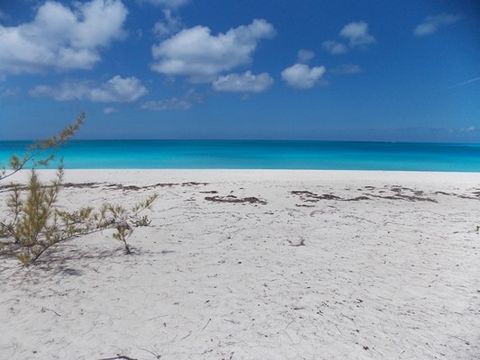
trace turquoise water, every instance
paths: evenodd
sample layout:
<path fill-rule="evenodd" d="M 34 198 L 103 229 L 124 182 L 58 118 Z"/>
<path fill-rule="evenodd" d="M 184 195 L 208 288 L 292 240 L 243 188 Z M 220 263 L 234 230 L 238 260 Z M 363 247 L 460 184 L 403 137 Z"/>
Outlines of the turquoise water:
<path fill-rule="evenodd" d="M 72 169 L 119 168 L 184 168 L 215 169 L 219 168 L 230 169 L 258 168 L 269 169 L 330 169 L 375 170 L 461 171 L 470 172 L 480 171 L 480 145 L 474 144 L 391 143 L 371 142 L 282 141 L 237 141 L 141 140 L 104 140 L 100 141 L 72 141 L 59 152 L 65 159 L 65 167 Z M 2 141 L 0 145 L 0 163 L 5 164 L 12 153 L 20 154 L 29 142 L 15 141 Z"/>

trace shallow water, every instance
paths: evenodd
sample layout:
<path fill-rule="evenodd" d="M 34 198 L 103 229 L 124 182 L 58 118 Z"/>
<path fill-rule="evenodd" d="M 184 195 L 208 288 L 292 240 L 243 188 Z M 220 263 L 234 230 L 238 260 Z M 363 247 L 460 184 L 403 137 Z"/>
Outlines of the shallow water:
<path fill-rule="evenodd" d="M 474 144 L 408 143 L 356 142 L 300 141 L 267 141 L 153 140 L 90 140 L 69 142 L 58 154 L 65 158 L 65 167 L 72 169 L 117 168 L 161 168 L 242 169 L 246 168 L 255 169 L 325 169 L 348 170 L 394 170 L 439 171 L 480 171 L 480 145 Z M 0 163 L 5 164 L 12 153 L 20 154 L 29 145 L 28 141 L 2 141 L 0 145 Z"/>

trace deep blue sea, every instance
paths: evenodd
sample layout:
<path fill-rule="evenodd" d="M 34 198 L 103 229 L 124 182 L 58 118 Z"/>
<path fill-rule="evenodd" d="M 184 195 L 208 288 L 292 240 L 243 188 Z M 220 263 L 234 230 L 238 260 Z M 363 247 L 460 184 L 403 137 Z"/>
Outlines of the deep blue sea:
<path fill-rule="evenodd" d="M 331 169 L 354 170 L 391 170 L 480 172 L 480 144 L 401 143 L 364 142 L 298 141 L 264 141 L 154 140 L 90 140 L 88 141 L 72 141 L 61 149 L 59 154 L 64 157 L 65 168 L 76 169 L 87 169 L 108 168 L 112 169 L 131 168 L 238 169 Z M 6 165 L 11 154 L 20 155 L 30 142 L 22 141 L 2 141 L 0 145 L 0 163 Z"/>

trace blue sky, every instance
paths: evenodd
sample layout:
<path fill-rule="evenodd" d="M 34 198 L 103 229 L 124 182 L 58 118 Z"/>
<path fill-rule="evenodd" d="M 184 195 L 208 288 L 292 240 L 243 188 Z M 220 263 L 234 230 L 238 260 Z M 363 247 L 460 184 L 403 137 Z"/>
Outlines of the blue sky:
<path fill-rule="evenodd" d="M 296 139 L 415 141 L 478 141 L 480 137 L 480 3 L 475 0 L 329 1 L 307 0 L 292 1 L 280 0 L 109 0 L 67 1 L 1 0 L 0 5 L 0 139 L 30 139 L 48 136 L 71 121 L 82 110 L 87 113 L 87 122 L 78 137 L 101 139 L 113 138 Z"/>

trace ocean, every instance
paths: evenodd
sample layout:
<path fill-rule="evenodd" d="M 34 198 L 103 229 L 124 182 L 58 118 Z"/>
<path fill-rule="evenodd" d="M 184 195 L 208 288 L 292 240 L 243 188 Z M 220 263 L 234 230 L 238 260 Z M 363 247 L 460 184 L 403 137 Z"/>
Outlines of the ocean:
<path fill-rule="evenodd" d="M 480 171 L 480 144 L 413 143 L 311 141 L 287 141 L 175 140 L 79 140 L 70 142 L 59 151 L 59 156 L 63 156 L 66 169 L 105 169 L 140 168 L 151 169 L 160 168 L 209 169 L 321 169 L 344 170 L 392 170 L 415 171 L 447 171 L 476 172 Z M 24 141 L 0 141 L 0 164 L 7 165 L 9 156 L 13 154 L 20 155 L 30 142 Z"/>

